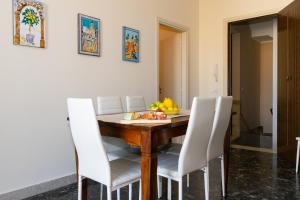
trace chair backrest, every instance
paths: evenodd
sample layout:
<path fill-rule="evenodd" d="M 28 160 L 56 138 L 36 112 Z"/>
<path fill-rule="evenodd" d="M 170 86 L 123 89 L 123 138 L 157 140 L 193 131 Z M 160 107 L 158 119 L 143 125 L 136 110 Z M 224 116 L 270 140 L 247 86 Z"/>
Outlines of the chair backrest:
<path fill-rule="evenodd" d="M 216 103 L 216 111 L 215 115 L 214 120 L 211 137 L 209 142 L 208 151 L 207 158 L 208 156 L 208 161 L 212 160 L 223 155 L 224 151 L 224 141 L 225 137 L 229 124 L 231 116 L 232 105 L 233 99 L 232 97 L 218 97 Z"/>
<path fill-rule="evenodd" d="M 146 105 L 145 100 L 143 96 L 126 96 L 126 104 L 127 112 L 134 112 L 145 111 L 146 109 Z"/>
<path fill-rule="evenodd" d="M 101 97 L 97 97 L 98 113 L 98 115 L 103 115 L 116 114 L 123 113 L 123 108 L 121 98 L 117 96 L 99 96 Z M 127 143 L 124 142 L 124 140 L 117 138 L 107 137 L 103 136 L 102 138 L 104 146 L 107 152 L 108 153 L 119 150 L 123 148 L 127 148 L 129 147 Z"/>
<path fill-rule="evenodd" d="M 179 157 L 178 169 L 179 175 L 184 175 L 188 173 L 192 172 L 206 166 L 207 162 L 207 150 L 208 144 L 212 129 L 215 107 L 215 98 L 208 98 L 204 99 L 195 97 L 193 101 L 189 122 L 186 135 L 183 144 Z"/>
<path fill-rule="evenodd" d="M 91 99 L 82 99 L 70 98 L 67 100 L 70 123 L 71 130 L 73 139 L 76 149 L 79 161 L 79 175 L 87 177 L 104 184 L 111 185 L 111 176 L 109 161 L 103 145 L 101 136 L 92 101 Z"/>
<path fill-rule="evenodd" d="M 106 97 L 97 97 L 98 111 L 98 113 L 99 115 L 114 114 L 122 113 L 123 112 L 123 108 L 121 98 L 117 96 L 108 96 Z"/>

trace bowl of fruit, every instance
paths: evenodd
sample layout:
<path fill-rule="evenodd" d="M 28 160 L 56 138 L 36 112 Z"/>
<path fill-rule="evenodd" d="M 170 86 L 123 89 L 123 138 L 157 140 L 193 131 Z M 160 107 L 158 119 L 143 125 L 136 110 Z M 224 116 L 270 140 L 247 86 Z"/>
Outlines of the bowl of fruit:
<path fill-rule="evenodd" d="M 170 98 L 165 98 L 163 102 L 158 101 L 153 103 L 151 103 L 149 107 L 151 111 L 158 112 L 163 112 L 168 115 L 175 115 L 179 114 L 180 110 L 177 104 L 175 104 L 173 100 Z"/>

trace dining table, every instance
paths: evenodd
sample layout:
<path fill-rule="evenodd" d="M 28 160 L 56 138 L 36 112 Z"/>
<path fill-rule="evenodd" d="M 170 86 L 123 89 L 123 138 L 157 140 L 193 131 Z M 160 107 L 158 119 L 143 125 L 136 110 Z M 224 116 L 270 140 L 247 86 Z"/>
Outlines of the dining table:
<path fill-rule="evenodd" d="M 188 125 L 189 119 L 189 115 L 182 115 L 172 118 L 168 123 L 148 123 L 140 124 L 142 123 L 135 124 L 122 122 L 122 114 L 116 114 L 114 115 L 109 115 L 97 116 L 101 135 L 123 139 L 127 143 L 131 146 L 140 147 L 141 178 L 141 182 L 142 200 L 153 200 L 157 199 L 157 171 L 159 146 L 169 144 L 172 140 L 172 138 L 185 135 Z M 230 145 L 227 144 L 230 143 L 230 134 L 228 133 L 225 139 L 224 151 L 225 153 L 225 173 L 226 185 L 227 187 L 228 168 L 229 164 L 228 159 Z M 88 183 L 87 179 L 83 179 L 82 187 L 82 200 L 87 200 L 87 193 Z M 76 153 L 76 167 L 78 171 L 78 158 Z"/>

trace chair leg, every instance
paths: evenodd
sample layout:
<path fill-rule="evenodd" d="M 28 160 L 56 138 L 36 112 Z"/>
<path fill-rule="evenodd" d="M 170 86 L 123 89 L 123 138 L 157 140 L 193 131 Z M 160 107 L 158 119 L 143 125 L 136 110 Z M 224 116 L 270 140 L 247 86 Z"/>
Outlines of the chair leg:
<path fill-rule="evenodd" d="M 162 196 L 162 177 L 158 175 L 157 178 L 158 193 L 158 198 L 161 198 Z"/>
<path fill-rule="evenodd" d="M 133 183 L 129 184 L 129 200 L 132 200 L 132 184 Z"/>
<path fill-rule="evenodd" d="M 142 200 L 142 181 L 140 179 L 139 188 L 139 200 Z"/>
<path fill-rule="evenodd" d="M 172 182 L 170 178 L 168 178 L 168 200 L 171 200 L 172 196 Z"/>
<path fill-rule="evenodd" d="M 117 189 L 117 200 L 118 200 L 122 199 L 120 197 L 120 189 Z"/>
<path fill-rule="evenodd" d="M 300 141 L 298 141 L 297 147 L 297 151 L 296 164 L 296 173 L 298 173 L 299 165 L 299 160 L 300 146 Z"/>
<path fill-rule="evenodd" d="M 182 184 L 183 180 L 182 182 L 182 176 L 179 180 L 179 196 L 178 200 L 182 200 L 183 198 L 183 182 Z"/>
<path fill-rule="evenodd" d="M 187 188 L 189 188 L 190 183 L 189 182 L 190 178 L 190 174 L 187 174 Z"/>
<path fill-rule="evenodd" d="M 81 200 L 82 198 L 82 176 L 79 175 L 78 178 L 78 200 Z"/>
<path fill-rule="evenodd" d="M 112 195 L 111 188 L 109 187 L 107 187 L 107 200 L 112 200 Z"/>
<path fill-rule="evenodd" d="M 208 166 L 204 168 L 204 175 L 205 189 L 205 199 L 208 200 L 209 200 L 209 168 Z"/>
<path fill-rule="evenodd" d="M 100 200 L 104 199 L 103 198 L 103 184 L 100 183 Z"/>
<path fill-rule="evenodd" d="M 224 198 L 226 196 L 225 185 L 225 175 L 224 170 L 225 172 L 224 163 L 224 157 L 222 154 L 221 159 L 221 169 L 222 183 L 222 194 Z"/>

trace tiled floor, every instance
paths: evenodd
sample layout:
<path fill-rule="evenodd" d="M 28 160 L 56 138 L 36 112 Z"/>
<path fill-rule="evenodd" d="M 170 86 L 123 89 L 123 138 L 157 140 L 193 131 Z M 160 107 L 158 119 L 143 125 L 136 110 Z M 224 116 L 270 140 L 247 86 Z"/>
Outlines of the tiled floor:
<path fill-rule="evenodd" d="M 278 158 L 274 155 L 267 153 L 255 152 L 251 151 L 234 149 L 231 152 L 230 178 L 228 187 L 228 200 L 250 200 L 254 199 L 261 200 L 293 200 L 300 199 L 300 176 L 296 175 L 294 171 L 294 167 L 282 159 Z M 77 199 L 77 192 L 76 185 L 74 184 L 69 186 L 53 191 L 30 198 L 25 200 L 73 200 Z M 200 200 L 204 199 L 203 173 L 198 172 L 191 175 L 191 181 L 189 190 L 184 186 L 184 199 L 190 200 L 195 199 Z M 213 200 L 221 199 L 220 170 L 220 163 L 214 160 L 211 164 L 210 178 L 210 199 Z M 89 188 L 89 200 L 96 200 L 100 199 L 99 189 L 99 185 L 91 181 Z M 177 200 L 177 183 L 172 184 L 173 199 Z M 121 200 L 128 200 L 128 191 L 126 187 L 121 193 Z M 138 199 L 138 184 L 134 184 L 134 199 Z M 112 198 L 116 199 L 116 193 L 114 193 Z M 164 191 L 164 199 L 166 199 L 166 191 Z M 106 194 L 104 193 L 104 199 L 106 199 Z"/>

